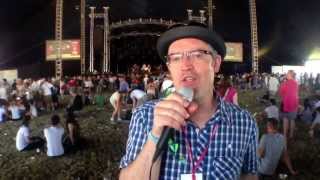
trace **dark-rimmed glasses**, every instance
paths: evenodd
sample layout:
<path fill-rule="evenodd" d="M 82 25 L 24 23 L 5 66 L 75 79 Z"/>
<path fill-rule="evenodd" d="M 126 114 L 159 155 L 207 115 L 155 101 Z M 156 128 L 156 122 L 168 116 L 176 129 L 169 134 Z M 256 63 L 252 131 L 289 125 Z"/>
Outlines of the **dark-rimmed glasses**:
<path fill-rule="evenodd" d="M 182 59 L 185 58 L 192 61 L 196 60 L 200 60 L 207 59 L 206 55 L 207 56 L 210 55 L 212 56 L 212 58 L 215 53 L 207 50 L 203 50 L 199 49 L 198 50 L 194 50 L 185 52 L 180 52 L 168 54 L 169 55 L 165 56 L 166 59 L 168 64 L 177 63 L 181 62 Z"/>

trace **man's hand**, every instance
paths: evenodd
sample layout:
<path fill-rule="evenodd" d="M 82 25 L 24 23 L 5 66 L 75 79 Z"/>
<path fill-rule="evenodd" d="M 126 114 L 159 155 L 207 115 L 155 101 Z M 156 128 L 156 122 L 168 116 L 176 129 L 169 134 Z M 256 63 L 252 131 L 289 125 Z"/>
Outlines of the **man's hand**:
<path fill-rule="evenodd" d="M 185 99 L 180 95 L 177 93 L 172 93 L 172 94 L 162 101 L 161 101 L 155 106 L 154 113 L 154 122 L 152 130 L 152 133 L 156 136 L 160 137 L 164 127 L 166 126 L 180 131 L 182 127 L 186 125 L 186 119 L 190 117 L 192 113 L 194 113 L 197 109 L 197 104 L 193 102 L 190 102 Z"/>

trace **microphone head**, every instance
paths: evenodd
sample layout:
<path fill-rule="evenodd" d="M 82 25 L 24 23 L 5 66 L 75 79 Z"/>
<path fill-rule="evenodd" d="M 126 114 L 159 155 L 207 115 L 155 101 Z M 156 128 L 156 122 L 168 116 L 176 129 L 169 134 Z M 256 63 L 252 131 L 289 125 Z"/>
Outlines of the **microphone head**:
<path fill-rule="evenodd" d="M 194 92 L 192 88 L 184 87 L 181 88 L 176 91 L 181 95 L 187 100 L 190 102 L 193 100 Z"/>

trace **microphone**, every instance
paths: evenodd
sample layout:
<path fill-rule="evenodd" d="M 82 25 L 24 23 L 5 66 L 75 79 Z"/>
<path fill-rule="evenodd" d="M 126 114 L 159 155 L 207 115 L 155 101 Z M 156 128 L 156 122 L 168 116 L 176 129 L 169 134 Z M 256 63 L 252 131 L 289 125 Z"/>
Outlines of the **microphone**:
<path fill-rule="evenodd" d="M 167 127 L 164 127 L 163 131 L 156 146 L 156 150 L 153 157 L 152 162 L 153 164 L 163 152 L 167 146 L 168 139 L 171 137 L 174 132 L 174 130 L 175 129 Z M 186 87 L 184 87 L 178 90 L 177 91 L 178 94 L 182 95 L 184 99 L 188 100 L 190 103 L 193 99 L 193 95 L 194 95 L 193 89 Z"/>

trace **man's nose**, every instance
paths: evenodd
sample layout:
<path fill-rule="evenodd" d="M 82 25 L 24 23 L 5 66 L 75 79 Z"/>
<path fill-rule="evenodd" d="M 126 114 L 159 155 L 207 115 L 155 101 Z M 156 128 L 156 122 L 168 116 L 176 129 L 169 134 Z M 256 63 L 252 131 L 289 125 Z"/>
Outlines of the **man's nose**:
<path fill-rule="evenodd" d="M 189 69 L 193 67 L 193 62 L 191 61 L 193 61 L 192 57 L 188 56 L 189 55 L 184 55 L 181 60 L 181 67 L 184 69 Z"/>

